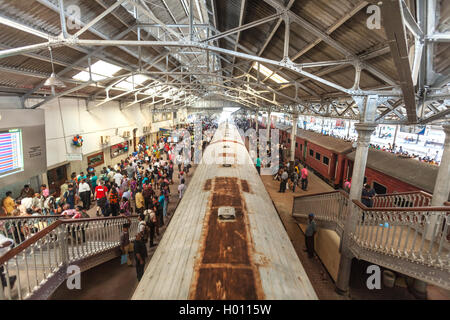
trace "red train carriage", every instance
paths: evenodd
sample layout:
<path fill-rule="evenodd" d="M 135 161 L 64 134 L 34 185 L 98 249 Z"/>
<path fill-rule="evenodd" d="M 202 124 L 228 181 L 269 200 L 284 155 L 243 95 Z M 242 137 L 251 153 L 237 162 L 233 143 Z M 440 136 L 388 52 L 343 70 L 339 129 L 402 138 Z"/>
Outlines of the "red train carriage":
<path fill-rule="evenodd" d="M 378 194 L 389 193 L 415 191 L 422 190 L 432 194 L 434 186 L 437 176 L 439 167 L 412 159 L 407 158 L 403 158 L 397 155 L 387 152 L 370 149 L 368 155 L 365 174 L 365 182 L 372 184 Z M 344 178 L 351 177 L 356 151 L 347 154 L 347 160 L 345 164 L 344 174 Z"/>
<path fill-rule="evenodd" d="M 412 159 L 403 158 L 397 155 L 382 151 L 373 150 L 369 150 L 366 170 L 365 175 L 365 182 L 372 184 L 378 194 L 400 192 L 420 191 L 421 190 L 432 194 L 438 171 L 438 167 Z M 343 140 L 328 136 L 324 136 L 319 133 L 298 129 L 296 139 L 295 158 L 305 164 L 324 180 L 336 188 L 342 187 L 344 181 L 352 176 L 353 165 L 356 152 L 352 149 L 352 144 Z M 278 126 L 280 133 L 280 142 L 285 144 L 290 151 L 291 135 L 291 129 L 284 126 Z"/>
<path fill-rule="evenodd" d="M 320 133 L 313 132 L 301 129 L 298 129 L 297 132 L 295 154 L 295 158 L 300 160 L 304 164 L 311 168 L 326 181 L 335 187 L 339 187 L 342 183 L 345 155 L 353 150 L 351 143 L 328 136 L 321 135 Z M 287 142 L 288 149 L 290 149 L 290 135 L 291 129 L 287 129 L 286 133 L 288 137 Z"/>

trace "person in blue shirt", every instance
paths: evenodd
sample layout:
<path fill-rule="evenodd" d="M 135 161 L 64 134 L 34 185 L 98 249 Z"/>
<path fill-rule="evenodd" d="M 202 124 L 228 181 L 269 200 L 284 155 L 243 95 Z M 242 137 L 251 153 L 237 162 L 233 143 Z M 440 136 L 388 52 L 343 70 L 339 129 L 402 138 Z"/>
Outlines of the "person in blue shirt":
<path fill-rule="evenodd" d="M 259 156 L 259 153 L 256 160 L 256 168 L 257 170 L 259 175 L 260 175 L 261 167 L 261 160 Z"/>
<path fill-rule="evenodd" d="M 96 185 L 97 187 L 97 182 L 98 178 L 95 172 L 95 171 L 91 173 L 90 181 L 92 189 L 90 190 L 95 190 Z"/>

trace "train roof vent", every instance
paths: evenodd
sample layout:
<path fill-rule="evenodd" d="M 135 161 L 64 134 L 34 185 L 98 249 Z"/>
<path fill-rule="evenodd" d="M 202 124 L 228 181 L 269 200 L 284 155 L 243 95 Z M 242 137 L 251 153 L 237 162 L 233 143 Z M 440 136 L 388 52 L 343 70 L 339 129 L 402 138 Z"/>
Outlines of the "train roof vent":
<path fill-rule="evenodd" d="M 221 221 L 233 221 L 236 219 L 235 212 L 235 208 L 233 207 L 220 207 L 218 210 L 218 219 Z"/>

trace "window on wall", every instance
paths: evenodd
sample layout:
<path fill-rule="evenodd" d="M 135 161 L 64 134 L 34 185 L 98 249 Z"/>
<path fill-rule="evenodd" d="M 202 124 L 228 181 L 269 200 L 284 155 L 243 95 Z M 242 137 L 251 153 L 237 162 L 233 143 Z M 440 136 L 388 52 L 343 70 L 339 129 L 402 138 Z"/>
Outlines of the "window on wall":
<path fill-rule="evenodd" d="M 309 152 L 309 154 L 311 157 L 314 156 L 314 151 L 310 149 Z"/>
<path fill-rule="evenodd" d="M 329 158 L 325 156 L 323 158 L 323 162 L 325 165 L 329 165 Z"/>
<path fill-rule="evenodd" d="M 300 144 L 300 150 L 302 150 L 302 146 L 304 145 Z"/>
<path fill-rule="evenodd" d="M 316 154 L 315 158 L 318 160 L 322 159 L 321 158 L 321 154 L 316 152 Z"/>
<path fill-rule="evenodd" d="M 298 147 L 298 143 L 296 141 L 295 147 L 297 148 Z"/>
<path fill-rule="evenodd" d="M 290 144 L 291 143 L 291 139 L 289 137 L 288 139 L 288 143 Z"/>

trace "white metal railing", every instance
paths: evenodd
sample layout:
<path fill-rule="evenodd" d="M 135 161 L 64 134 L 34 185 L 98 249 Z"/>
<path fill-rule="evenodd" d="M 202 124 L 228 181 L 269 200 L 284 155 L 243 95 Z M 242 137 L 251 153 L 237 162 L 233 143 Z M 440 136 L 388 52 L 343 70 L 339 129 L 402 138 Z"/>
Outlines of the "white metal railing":
<path fill-rule="evenodd" d="M 82 219 L 62 219 L 57 221 L 34 235 L 0 257 L 0 266 L 6 285 L 5 289 L 0 291 L 0 299 L 26 299 L 49 282 L 59 271 L 64 270 L 70 264 L 84 260 L 118 247 L 120 243 L 120 236 L 123 224 L 130 224 L 129 232 L 130 236 L 130 241 L 134 239 L 138 229 L 138 223 L 137 216 L 121 217 Z M 15 282 L 12 287 L 11 280 L 15 277 Z"/>
<path fill-rule="evenodd" d="M 416 191 L 412 192 L 394 193 L 392 194 L 378 195 L 373 198 L 373 207 L 426 207 L 431 205 L 432 195 L 422 191 Z"/>
<path fill-rule="evenodd" d="M 0 233 L 6 237 L 14 240 L 16 246 L 18 245 L 33 235 L 46 228 L 59 219 L 63 217 L 62 215 L 50 215 L 46 216 L 29 216 L 7 217 L 0 217 Z"/>
<path fill-rule="evenodd" d="M 333 222 L 337 224 L 339 228 L 343 229 L 347 216 L 348 212 L 347 208 L 348 204 L 348 197 L 346 193 L 342 191 L 335 191 L 331 192 L 310 195 L 295 197 L 293 205 L 293 216 L 306 218 L 311 213 L 315 214 L 315 219 L 319 221 Z"/>
<path fill-rule="evenodd" d="M 354 254 L 367 260 L 381 265 L 385 264 L 406 274 L 412 274 L 418 278 L 433 282 L 446 288 L 450 288 L 450 203 L 446 203 L 441 207 L 430 207 L 427 194 L 413 193 L 406 193 L 402 195 L 388 195 L 383 202 L 376 203 L 379 207 L 368 208 L 356 200 L 348 201 L 347 194 L 341 191 L 331 192 L 295 197 L 293 207 L 293 217 L 306 219 L 309 213 L 313 213 L 319 226 L 335 230 L 344 238 L 350 240 L 344 242 Z M 416 207 L 402 206 L 400 201 L 408 201 L 417 205 L 423 205 Z M 343 229 L 347 230 L 348 235 L 343 234 Z M 398 206 L 388 207 L 390 203 Z"/>
<path fill-rule="evenodd" d="M 450 208 L 441 207 L 411 208 L 399 209 L 401 208 L 367 208 L 358 201 L 353 201 L 357 212 L 357 222 L 354 230 L 350 236 L 354 242 L 365 249 L 395 256 L 426 265 L 449 270 L 450 264 L 450 246 L 449 242 L 450 238 Z"/>

